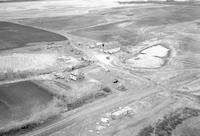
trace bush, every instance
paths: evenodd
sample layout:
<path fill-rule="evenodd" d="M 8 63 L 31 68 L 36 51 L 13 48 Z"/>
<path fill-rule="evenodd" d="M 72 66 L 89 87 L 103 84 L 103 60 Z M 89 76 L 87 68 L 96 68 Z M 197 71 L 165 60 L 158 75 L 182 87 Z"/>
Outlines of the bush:
<path fill-rule="evenodd" d="M 153 134 L 154 130 L 155 129 L 151 126 L 148 126 L 144 128 L 139 132 L 138 136 L 151 136 Z"/>

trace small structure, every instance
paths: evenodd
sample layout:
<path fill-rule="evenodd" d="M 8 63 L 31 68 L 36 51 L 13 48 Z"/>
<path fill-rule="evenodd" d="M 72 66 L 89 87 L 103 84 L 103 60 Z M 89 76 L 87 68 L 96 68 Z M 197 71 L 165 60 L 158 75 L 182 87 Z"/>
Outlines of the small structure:
<path fill-rule="evenodd" d="M 61 56 L 57 58 L 59 60 L 57 61 L 68 62 L 70 59 L 71 61 L 71 58 L 66 56 Z"/>
<path fill-rule="evenodd" d="M 122 83 L 118 83 L 117 86 L 117 90 L 122 91 L 122 92 L 127 91 L 127 89 Z"/>
<path fill-rule="evenodd" d="M 107 42 L 103 44 L 105 45 L 101 46 L 103 50 L 102 50 L 104 53 L 113 54 L 120 51 L 121 50 L 120 45 L 120 43 L 116 41 L 110 41 L 112 42 Z"/>
<path fill-rule="evenodd" d="M 96 127 L 96 131 L 100 131 L 106 128 L 105 126 L 99 125 L 97 126 Z"/>
<path fill-rule="evenodd" d="M 63 47 L 63 45 L 59 45 L 54 43 L 48 43 L 46 47 L 46 49 L 57 49 Z"/>
<path fill-rule="evenodd" d="M 70 79 L 76 81 L 76 80 L 80 80 L 84 79 L 84 73 L 79 71 L 80 70 L 74 70 L 74 72 L 73 70 L 69 76 Z"/>
<path fill-rule="evenodd" d="M 91 133 L 95 132 L 92 130 L 91 130 L 87 130 Z"/>
<path fill-rule="evenodd" d="M 55 73 L 54 75 L 56 78 L 57 79 L 65 79 L 65 75 L 61 72 L 57 72 L 59 73 Z"/>
<path fill-rule="evenodd" d="M 77 79 L 77 77 L 75 75 L 71 74 L 69 76 L 70 79 L 76 81 Z"/>
<path fill-rule="evenodd" d="M 119 110 L 112 113 L 111 116 L 112 119 L 119 119 L 123 117 L 124 116 L 128 115 L 132 110 L 132 108 L 131 108 L 127 106 Z"/>
<path fill-rule="evenodd" d="M 104 43 L 100 42 L 97 42 L 97 43 L 89 45 L 89 48 L 97 48 L 95 47 L 99 48 L 103 48 L 104 47 Z"/>
<path fill-rule="evenodd" d="M 97 45 L 95 46 L 100 47 L 104 47 L 104 43 L 100 42 L 99 42 L 95 44 Z"/>
<path fill-rule="evenodd" d="M 101 122 L 104 123 L 108 123 L 109 122 L 109 118 L 101 118 Z"/>
<path fill-rule="evenodd" d="M 113 54 L 119 52 L 121 48 L 119 47 L 115 48 L 107 49 L 104 49 L 104 53 Z"/>
<path fill-rule="evenodd" d="M 113 83 L 118 83 L 120 81 L 118 79 L 114 79 Z"/>
<path fill-rule="evenodd" d="M 95 44 L 91 44 L 90 46 L 89 44 L 89 48 L 95 48 L 97 46 Z"/>
<path fill-rule="evenodd" d="M 92 44 L 88 47 L 91 48 L 99 48 L 100 51 L 105 53 L 112 54 L 113 54 L 120 51 L 121 50 L 120 45 L 120 43 L 115 41 L 110 41 L 112 42 L 101 43 L 103 42 L 97 42 L 96 44 Z"/>

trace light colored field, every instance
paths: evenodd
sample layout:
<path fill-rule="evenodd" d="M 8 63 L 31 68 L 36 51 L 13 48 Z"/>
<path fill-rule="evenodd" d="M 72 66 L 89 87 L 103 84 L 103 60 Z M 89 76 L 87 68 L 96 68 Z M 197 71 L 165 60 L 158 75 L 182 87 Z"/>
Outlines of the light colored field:
<path fill-rule="evenodd" d="M 38 17 L 57 16 L 84 14 L 84 13 L 88 13 L 89 10 L 95 10 L 95 9 L 119 6 L 119 4 L 115 1 L 117 0 L 111 0 L 107 1 L 107 0 L 96 1 L 74 0 L 52 0 L 48 1 L 35 1 L 23 2 L 1 3 L 0 6 L 0 12 L 1 16 L 0 18 L 4 19 L 17 18 L 29 18 L 30 16 L 30 14 L 32 14 L 31 18 Z"/>
<path fill-rule="evenodd" d="M 57 58 L 55 54 L 21 54 L 17 54 L 15 53 L 11 55 L 5 55 L 0 57 L 0 62 L 1 66 L 0 67 L 0 71 L 4 73 L 9 72 L 15 72 L 31 70 L 40 70 L 53 66 L 55 63 Z"/>

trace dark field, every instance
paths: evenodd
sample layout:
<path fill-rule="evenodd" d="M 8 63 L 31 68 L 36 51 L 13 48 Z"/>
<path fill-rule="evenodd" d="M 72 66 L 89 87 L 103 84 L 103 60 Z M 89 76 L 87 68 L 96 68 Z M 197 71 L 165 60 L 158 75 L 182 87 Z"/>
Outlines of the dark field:
<path fill-rule="evenodd" d="M 19 22 L 23 21 L 22 22 L 28 25 L 38 26 L 39 27 L 46 28 L 50 30 L 70 30 L 82 28 L 90 26 L 95 25 L 102 23 L 106 23 L 107 22 L 105 18 L 103 16 L 99 15 L 85 15 L 79 16 L 79 15 L 77 16 L 70 16 L 52 17 L 45 17 L 37 18 L 36 20 L 34 19 L 19 20 Z"/>
<path fill-rule="evenodd" d="M 130 21 L 122 21 L 122 22 L 105 25 L 94 27 L 84 29 L 72 32 L 71 33 L 71 34 L 78 35 L 84 37 L 90 38 L 101 41 L 106 42 L 113 41 L 117 41 L 121 43 L 123 45 L 135 44 L 140 41 L 142 41 L 143 37 L 139 37 L 139 36 L 136 32 L 133 32 L 134 28 L 132 28 L 132 31 L 130 31 L 124 28 L 119 28 L 118 25 L 129 22 Z"/>
<path fill-rule="evenodd" d="M 157 0 L 153 1 L 154 0 L 150 1 L 146 2 L 148 1 L 141 1 L 137 0 L 139 1 L 126 1 L 128 2 L 124 1 L 126 2 L 120 1 L 118 2 L 123 5 L 124 3 L 124 5 L 131 4 L 141 4 L 148 3 L 157 4 L 161 4 L 176 5 L 193 5 L 198 4 L 198 1 L 197 0 L 195 1 L 196 0 L 192 1 L 184 1 L 186 2 L 182 1 L 171 0 L 165 1 L 155 1 Z"/>
<path fill-rule="evenodd" d="M 159 8 L 152 7 L 143 9 L 126 8 L 112 9 L 111 10 L 106 12 L 102 12 L 102 13 L 105 17 L 109 15 L 111 16 L 115 14 L 117 14 L 121 16 L 121 18 L 124 18 L 124 21 L 92 27 L 79 30 L 73 31 L 70 33 L 72 34 L 89 38 L 105 42 L 110 41 L 119 41 L 121 44 L 126 45 L 131 44 L 133 45 L 139 41 L 143 40 L 147 37 L 137 32 L 141 30 L 141 28 L 158 26 L 162 27 L 163 26 L 171 25 L 179 23 L 183 23 L 191 21 L 194 21 L 200 18 L 200 9 L 198 6 L 194 5 L 184 6 L 185 5 L 180 5 L 178 6 L 170 6 Z M 137 18 L 134 18 L 134 15 L 137 15 Z"/>
<path fill-rule="evenodd" d="M 197 20 L 200 16 L 200 9 L 198 5 L 173 5 L 167 6 L 163 4 L 163 7 L 151 7 L 143 8 L 125 7 L 121 7 L 98 11 L 92 11 L 88 14 L 80 16 L 71 16 L 53 17 L 51 18 L 47 17 L 43 17 L 35 19 L 18 20 L 18 22 L 23 24 L 28 25 L 39 27 L 54 31 L 67 31 L 71 34 L 105 42 L 112 41 L 117 41 L 123 45 L 134 45 L 146 39 L 148 39 L 147 35 L 143 35 L 140 33 L 142 28 L 149 27 L 158 27 L 158 26 L 162 27 L 175 24 L 179 23 L 183 23 Z M 160 32 L 162 28 L 159 30 Z"/>
<path fill-rule="evenodd" d="M 34 113 L 35 110 L 40 110 L 38 109 L 42 106 L 45 106 L 51 99 L 52 101 L 52 95 L 47 92 L 47 91 L 32 83 L 27 81 L 25 82 L 21 82 L 4 85 L 1 85 L 0 88 L 0 127 L 2 127 L 8 123 L 12 121 L 18 121 L 23 120 L 29 116 Z"/>
<path fill-rule="evenodd" d="M 41 42 L 45 41 L 47 42 L 56 41 L 60 41 L 68 39 L 58 34 L 50 32 L 35 28 L 27 26 L 25 26 L 8 22 L 0 22 L 0 50 L 10 49 L 15 48 L 26 46 L 27 43 L 37 42 Z"/>
<path fill-rule="evenodd" d="M 189 21 L 193 21 L 200 17 L 200 10 L 199 6 L 192 5 L 190 6 L 176 6 L 176 8 L 174 7 L 166 7 L 161 9 L 163 10 L 159 10 L 159 14 L 154 14 L 157 16 L 151 15 L 149 16 L 151 17 L 146 17 L 135 22 L 139 25 L 142 26 L 148 25 L 146 26 L 151 26 L 166 25 L 180 23 Z M 169 9 L 172 12 L 168 12 Z"/>

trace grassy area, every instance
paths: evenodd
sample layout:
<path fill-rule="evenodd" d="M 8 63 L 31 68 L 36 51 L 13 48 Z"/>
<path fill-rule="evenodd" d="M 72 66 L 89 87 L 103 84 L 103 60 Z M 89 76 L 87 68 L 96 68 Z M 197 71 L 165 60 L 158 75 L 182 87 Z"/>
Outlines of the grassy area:
<path fill-rule="evenodd" d="M 60 102 L 57 98 L 53 97 L 50 93 L 43 88 L 34 84 L 35 83 L 27 82 L 17 82 L 19 83 L 8 84 L 0 86 L 0 101 L 5 103 L 4 104 L 0 103 L 1 114 L 0 115 L 1 122 L 0 123 L 0 135 L 14 135 L 14 132 L 21 132 L 26 131 L 35 127 L 39 124 L 43 123 L 48 119 L 60 113 L 61 109 L 58 105 Z"/>
<path fill-rule="evenodd" d="M 154 134 L 156 136 L 170 136 L 172 135 L 172 131 L 179 125 L 183 123 L 183 121 L 184 121 L 192 117 L 195 117 L 200 115 L 200 110 L 189 108 L 187 107 L 185 108 L 178 109 L 174 112 L 170 113 L 170 114 L 163 117 L 163 119 L 159 119 L 154 125 L 150 125 L 142 129 L 137 136 L 152 136 Z"/>

